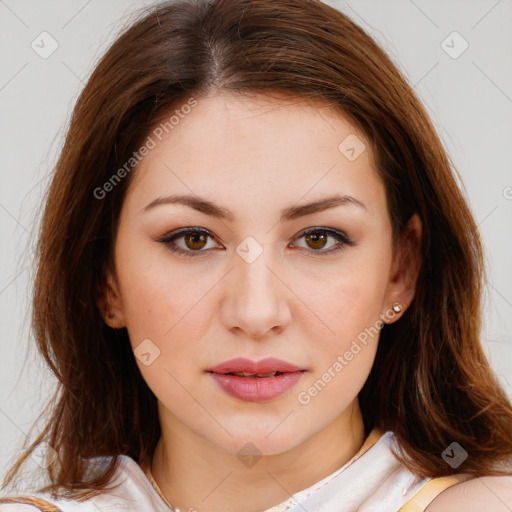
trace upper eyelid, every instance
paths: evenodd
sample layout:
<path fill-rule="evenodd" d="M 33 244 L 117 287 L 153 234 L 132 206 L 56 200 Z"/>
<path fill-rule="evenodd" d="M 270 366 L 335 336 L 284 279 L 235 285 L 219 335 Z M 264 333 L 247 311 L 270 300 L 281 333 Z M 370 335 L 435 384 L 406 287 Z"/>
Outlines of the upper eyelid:
<path fill-rule="evenodd" d="M 300 238 L 315 231 L 327 233 L 331 237 L 335 238 L 339 237 L 346 240 L 347 245 L 352 245 L 354 243 L 350 236 L 343 231 L 333 228 L 321 226 L 310 226 L 299 231 L 293 238 L 293 240 Z M 162 241 L 174 242 L 176 240 L 181 238 L 191 232 L 201 233 L 206 235 L 213 239 L 217 243 L 219 243 L 216 236 L 208 229 L 191 226 L 179 229 L 174 233 L 170 234 L 166 234 L 159 238 Z M 207 252 L 203 250 L 191 251 L 184 250 L 187 252 Z"/>

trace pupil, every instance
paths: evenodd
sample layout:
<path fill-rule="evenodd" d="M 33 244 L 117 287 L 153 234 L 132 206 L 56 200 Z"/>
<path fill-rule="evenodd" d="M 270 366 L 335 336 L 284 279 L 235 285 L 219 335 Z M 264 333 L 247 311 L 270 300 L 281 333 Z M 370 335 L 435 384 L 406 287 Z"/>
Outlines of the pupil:
<path fill-rule="evenodd" d="M 188 235 L 189 240 L 191 239 L 192 248 L 202 248 L 204 245 L 205 239 L 205 235 L 202 233 L 193 233 L 195 234 Z M 199 247 L 195 246 L 198 242 L 200 245 Z M 203 242 L 202 244 L 200 243 Z"/>
<path fill-rule="evenodd" d="M 321 242 L 325 242 L 325 235 L 319 234 L 311 234 L 309 236 L 311 240 L 312 238 L 313 247 L 315 248 L 319 248 L 323 247 L 324 244 Z"/>

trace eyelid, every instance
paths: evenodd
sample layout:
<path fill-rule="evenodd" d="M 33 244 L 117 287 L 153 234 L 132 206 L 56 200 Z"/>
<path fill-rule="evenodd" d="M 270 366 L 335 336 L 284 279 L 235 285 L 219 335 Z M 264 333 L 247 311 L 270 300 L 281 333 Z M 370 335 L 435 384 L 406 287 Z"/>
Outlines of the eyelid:
<path fill-rule="evenodd" d="M 175 240 L 183 237 L 189 233 L 200 233 L 205 235 L 215 240 L 215 236 L 208 230 L 204 228 L 189 226 L 191 227 L 184 227 L 170 233 L 165 234 L 157 238 L 156 241 L 164 244 L 170 251 L 187 256 L 191 256 L 193 257 L 201 254 L 202 253 L 208 253 L 210 250 L 201 250 L 195 251 L 189 250 L 185 250 L 172 244 Z"/>
<path fill-rule="evenodd" d="M 300 248 L 316 255 L 321 256 L 333 253 L 343 249 L 348 246 L 352 246 L 357 244 L 344 232 L 334 228 L 319 226 L 312 226 L 303 230 L 293 237 L 293 241 L 297 240 L 309 234 L 318 232 L 325 233 L 339 242 L 338 245 L 326 250 L 319 250 L 309 249 L 302 247 Z M 172 244 L 175 240 L 181 238 L 189 233 L 201 233 L 215 240 L 217 239 L 210 231 L 205 228 L 189 226 L 158 237 L 156 241 L 165 244 L 170 251 L 186 256 L 196 257 L 203 253 L 208 254 L 211 249 L 192 251 L 194 250 L 185 250 Z"/>

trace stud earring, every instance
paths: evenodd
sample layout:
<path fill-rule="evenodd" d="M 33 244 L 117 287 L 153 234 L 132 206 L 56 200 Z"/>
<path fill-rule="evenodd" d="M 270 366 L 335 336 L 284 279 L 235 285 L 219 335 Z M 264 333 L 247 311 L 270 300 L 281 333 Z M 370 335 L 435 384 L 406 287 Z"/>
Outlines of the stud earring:
<path fill-rule="evenodd" d="M 392 305 L 393 312 L 394 311 L 396 313 L 400 313 L 402 310 L 402 305 L 397 302 Z"/>

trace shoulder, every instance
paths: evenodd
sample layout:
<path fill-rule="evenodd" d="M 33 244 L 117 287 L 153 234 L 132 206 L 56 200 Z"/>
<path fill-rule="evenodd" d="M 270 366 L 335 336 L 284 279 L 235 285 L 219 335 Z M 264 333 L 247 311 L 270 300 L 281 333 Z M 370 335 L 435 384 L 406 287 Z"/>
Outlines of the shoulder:
<path fill-rule="evenodd" d="M 510 512 L 512 509 L 512 475 L 507 476 L 487 476 L 474 478 L 455 485 L 445 490 L 431 502 L 425 512 L 480 512 L 484 510 L 495 512 Z"/>
<path fill-rule="evenodd" d="M 113 487 L 87 499 L 79 494 L 76 499 L 54 498 L 48 493 L 35 492 L 21 496 L 0 496 L 0 512 L 35 512 L 39 509 L 45 512 L 105 512 L 125 510 L 154 510 L 157 505 L 162 508 L 161 499 L 137 463 L 130 456 L 120 455 L 114 476 L 109 483 L 109 487 Z M 99 464 L 104 465 L 106 460 L 97 459 Z"/>

